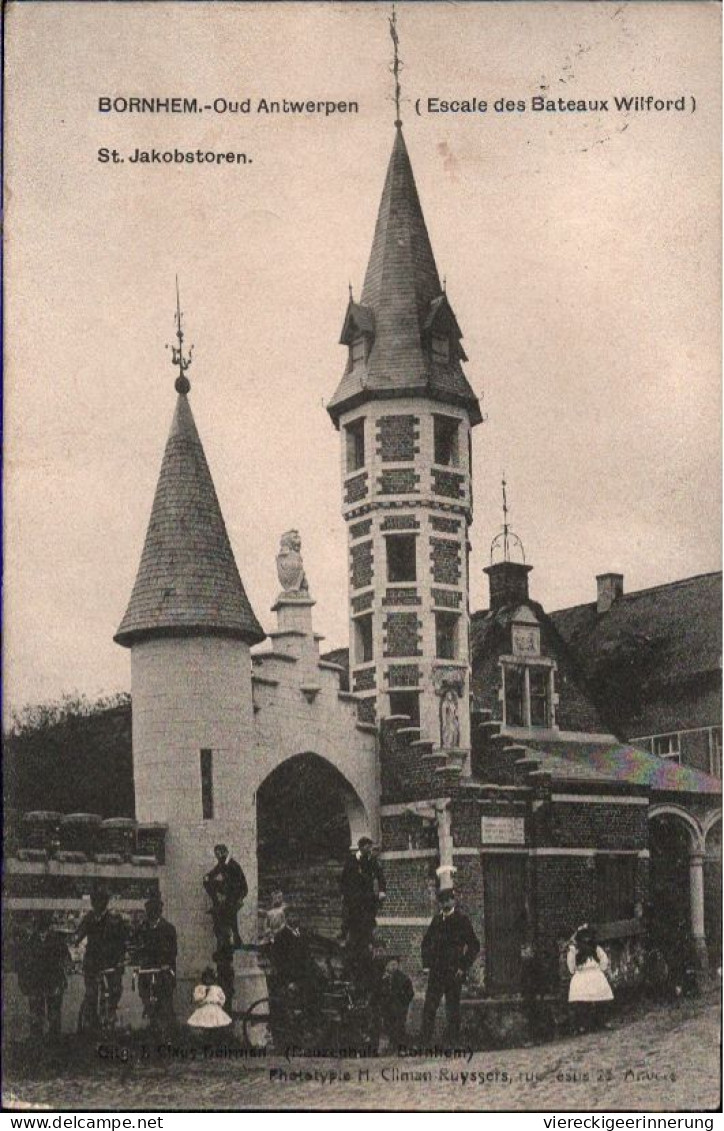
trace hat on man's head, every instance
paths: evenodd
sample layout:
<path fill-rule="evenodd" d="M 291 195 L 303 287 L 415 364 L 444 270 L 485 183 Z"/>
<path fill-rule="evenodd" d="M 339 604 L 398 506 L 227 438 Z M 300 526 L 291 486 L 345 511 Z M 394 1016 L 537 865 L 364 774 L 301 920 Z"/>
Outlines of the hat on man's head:
<path fill-rule="evenodd" d="M 455 899 L 456 893 L 452 887 L 447 887 L 441 889 L 438 893 L 438 900 L 441 904 Z"/>
<path fill-rule="evenodd" d="M 145 901 L 144 906 L 147 911 L 157 911 L 160 913 L 164 905 L 160 895 L 156 893 L 154 893 Z"/>
<path fill-rule="evenodd" d="M 366 836 L 362 836 L 358 841 L 358 848 L 363 848 L 369 846 L 373 846 L 374 842 L 370 837 Z"/>
<path fill-rule="evenodd" d="M 214 845 L 214 852 L 223 851 L 224 853 L 228 853 L 228 847 L 224 842 Z"/>

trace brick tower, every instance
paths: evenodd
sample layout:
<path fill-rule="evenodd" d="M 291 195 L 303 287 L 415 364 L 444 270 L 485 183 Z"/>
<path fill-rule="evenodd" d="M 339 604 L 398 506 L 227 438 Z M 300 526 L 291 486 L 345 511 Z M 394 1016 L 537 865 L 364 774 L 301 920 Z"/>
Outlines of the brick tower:
<path fill-rule="evenodd" d="M 360 717 L 368 723 L 387 715 L 406 715 L 432 745 L 465 753 L 469 748 L 469 628 L 468 527 L 473 520 L 470 469 L 471 429 L 482 420 L 478 401 L 463 372 L 464 353 L 459 325 L 440 281 L 422 211 L 401 124 L 398 120 L 360 302 L 349 300 L 340 340 L 349 352 L 343 377 L 327 409 L 341 436 L 343 511 L 349 542 L 350 689 L 360 697 Z"/>

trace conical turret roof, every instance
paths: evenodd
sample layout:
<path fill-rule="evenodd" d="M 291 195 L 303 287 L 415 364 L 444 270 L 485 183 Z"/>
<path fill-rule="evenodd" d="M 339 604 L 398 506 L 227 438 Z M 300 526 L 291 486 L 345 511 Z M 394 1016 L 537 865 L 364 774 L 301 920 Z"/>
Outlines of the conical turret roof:
<path fill-rule="evenodd" d="M 460 342 L 461 332 L 440 282 L 402 130 L 398 126 L 388 168 L 360 303 L 349 302 L 342 335 L 342 344 L 349 344 L 356 335 L 366 337 L 367 349 L 364 361 L 350 362 L 328 409 L 336 423 L 341 413 L 368 399 L 421 394 L 467 407 L 473 424 L 481 420 L 477 399 L 465 376 L 460 362 L 466 358 Z M 450 352 L 447 360 L 432 356 L 432 334 L 449 338 Z"/>
<path fill-rule="evenodd" d="M 250 605 L 237 568 L 211 475 L 186 394 L 179 393 L 161 468 L 139 569 L 126 613 L 114 638 L 123 647 L 153 636 L 186 635 L 221 635 L 239 638 L 253 645 L 266 637 Z"/>

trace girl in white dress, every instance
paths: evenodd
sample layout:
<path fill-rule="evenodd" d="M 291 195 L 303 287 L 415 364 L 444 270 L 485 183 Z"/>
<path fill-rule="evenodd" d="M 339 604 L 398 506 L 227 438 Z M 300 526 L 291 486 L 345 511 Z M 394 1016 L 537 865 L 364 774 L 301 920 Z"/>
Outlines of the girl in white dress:
<path fill-rule="evenodd" d="M 609 968 L 609 960 L 604 950 L 597 945 L 594 931 L 585 923 L 575 933 L 568 947 L 566 961 L 571 978 L 568 999 L 572 1007 L 573 1019 L 578 1030 L 587 1030 L 604 1022 L 608 1005 L 613 999 L 613 993 L 605 973 Z"/>
<path fill-rule="evenodd" d="M 229 1029 L 232 1024 L 232 1019 L 222 1008 L 226 1000 L 224 992 L 216 983 L 216 976 L 213 968 L 208 967 L 202 972 L 201 983 L 195 987 L 193 994 L 193 1000 L 197 1007 L 188 1020 L 188 1025 L 195 1030 L 216 1030 Z"/>

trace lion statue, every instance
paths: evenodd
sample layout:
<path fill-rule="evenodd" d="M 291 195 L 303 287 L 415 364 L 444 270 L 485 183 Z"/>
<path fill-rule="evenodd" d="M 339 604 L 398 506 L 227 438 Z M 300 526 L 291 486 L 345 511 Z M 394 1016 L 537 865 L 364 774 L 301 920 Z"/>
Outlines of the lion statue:
<path fill-rule="evenodd" d="M 301 551 L 301 539 L 298 531 L 293 529 L 281 535 L 280 544 L 280 550 L 276 558 L 278 575 L 284 593 L 301 593 L 308 594 L 309 590 L 308 583 L 305 575 Z"/>

